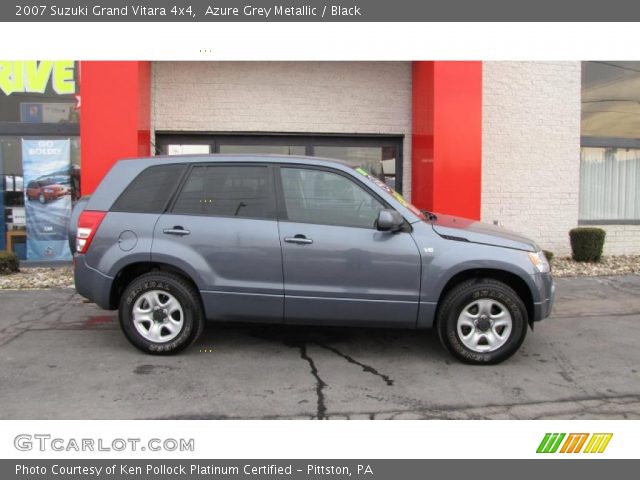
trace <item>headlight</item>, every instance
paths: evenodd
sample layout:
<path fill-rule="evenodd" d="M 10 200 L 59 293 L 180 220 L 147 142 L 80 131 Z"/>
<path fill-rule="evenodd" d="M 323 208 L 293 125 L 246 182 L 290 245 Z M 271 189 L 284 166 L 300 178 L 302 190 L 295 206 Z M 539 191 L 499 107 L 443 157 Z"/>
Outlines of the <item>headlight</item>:
<path fill-rule="evenodd" d="M 537 268 L 540 273 L 546 273 L 550 272 L 550 265 L 546 257 L 542 251 L 540 251 L 535 253 L 529 252 L 528 255 L 533 265 Z"/>

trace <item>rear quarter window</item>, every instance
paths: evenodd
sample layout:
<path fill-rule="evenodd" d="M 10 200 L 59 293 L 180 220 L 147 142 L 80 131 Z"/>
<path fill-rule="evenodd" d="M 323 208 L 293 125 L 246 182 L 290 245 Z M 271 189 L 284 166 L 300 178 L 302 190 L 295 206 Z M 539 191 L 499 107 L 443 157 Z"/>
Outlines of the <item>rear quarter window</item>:
<path fill-rule="evenodd" d="M 167 204 L 172 193 L 186 168 L 186 165 L 174 164 L 170 165 L 160 165 L 149 167 L 138 175 L 124 191 L 112 206 L 111 211 L 122 212 L 149 213 L 162 213 Z"/>

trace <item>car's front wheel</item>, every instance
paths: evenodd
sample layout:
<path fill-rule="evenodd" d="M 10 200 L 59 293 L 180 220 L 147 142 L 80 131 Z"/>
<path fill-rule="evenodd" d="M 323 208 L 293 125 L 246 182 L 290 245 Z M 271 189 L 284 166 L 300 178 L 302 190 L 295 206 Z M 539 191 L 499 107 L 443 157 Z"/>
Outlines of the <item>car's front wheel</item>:
<path fill-rule="evenodd" d="M 440 306 L 436 322 L 440 341 L 448 351 L 463 362 L 473 364 L 495 364 L 504 361 L 516 352 L 524 340 L 527 330 L 527 310 L 522 300 L 512 288 L 502 282 L 491 279 L 481 279 L 477 278 L 460 284 L 447 293 Z"/>
<path fill-rule="evenodd" d="M 165 272 L 152 272 L 143 275 L 132 281 L 125 290 L 121 298 L 119 310 L 119 318 L 122 329 L 127 339 L 137 348 L 147 353 L 160 355 L 178 353 L 193 343 L 201 334 L 204 324 L 204 317 L 198 294 L 192 285 L 180 276 Z"/>

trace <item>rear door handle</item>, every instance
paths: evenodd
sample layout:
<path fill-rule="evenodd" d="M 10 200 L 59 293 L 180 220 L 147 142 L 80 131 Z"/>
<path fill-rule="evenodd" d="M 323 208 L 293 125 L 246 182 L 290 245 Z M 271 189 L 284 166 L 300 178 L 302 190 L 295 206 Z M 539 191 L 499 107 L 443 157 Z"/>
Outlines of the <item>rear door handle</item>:
<path fill-rule="evenodd" d="M 165 228 L 162 233 L 173 235 L 183 236 L 191 234 L 190 233 L 190 231 L 183 228 L 183 227 L 179 226 L 175 226 L 172 228 Z"/>
<path fill-rule="evenodd" d="M 286 237 L 285 236 L 284 241 L 288 243 L 303 244 L 312 244 L 313 240 L 308 238 L 303 235 L 299 234 L 292 237 Z"/>

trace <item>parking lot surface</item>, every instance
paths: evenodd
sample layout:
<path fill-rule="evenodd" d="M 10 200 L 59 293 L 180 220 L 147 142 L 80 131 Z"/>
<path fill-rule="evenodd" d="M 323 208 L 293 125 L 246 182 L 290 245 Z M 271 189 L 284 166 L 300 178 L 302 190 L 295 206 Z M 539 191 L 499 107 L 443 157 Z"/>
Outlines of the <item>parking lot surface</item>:
<path fill-rule="evenodd" d="M 571 278 L 557 279 L 557 303 L 551 318 L 535 325 L 535 332 L 529 331 L 521 350 L 507 362 L 496 366 L 475 367 L 458 363 L 440 347 L 435 332 L 398 330 L 209 324 L 197 344 L 178 356 L 160 357 L 146 355 L 133 348 L 120 332 L 116 312 L 104 311 L 85 301 L 72 290 L 0 291 L 0 419 L 214 419 L 223 418 L 436 419 L 640 418 L 640 276 L 621 277 Z"/>

